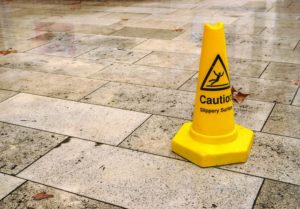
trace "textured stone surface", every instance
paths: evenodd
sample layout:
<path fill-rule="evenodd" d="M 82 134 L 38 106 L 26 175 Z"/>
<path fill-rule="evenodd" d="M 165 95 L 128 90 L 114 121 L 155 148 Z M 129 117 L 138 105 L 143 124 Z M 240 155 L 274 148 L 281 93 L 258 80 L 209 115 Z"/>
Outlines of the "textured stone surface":
<path fill-rule="evenodd" d="M 194 73 L 193 71 L 180 71 L 175 69 L 163 68 L 147 66 L 131 65 L 125 64 L 118 64 L 116 63 L 93 75 L 89 78 L 98 79 L 112 81 L 116 81 L 135 84 L 160 87 L 167 88 L 171 88 L 175 89 L 182 85 L 187 79 L 191 77 Z M 164 79 L 167 77 L 169 79 Z"/>
<path fill-rule="evenodd" d="M 25 182 L 25 180 L 14 177 L 0 173 L 0 183 L 1 187 L 0 194 L 0 201 L 3 198 L 20 185 L 24 182 Z"/>
<path fill-rule="evenodd" d="M 157 39 L 161 39 L 170 40 L 176 37 L 182 33 L 182 31 L 174 30 L 161 29 L 149 28 L 129 27 L 125 27 L 113 33 L 112 35 L 118 36 L 133 37 L 150 38 Z"/>
<path fill-rule="evenodd" d="M 274 181 L 269 180 L 265 180 L 265 181 L 259 196 L 254 207 L 254 209 L 275 208 L 285 209 L 298 208 L 300 204 L 300 201 L 298 197 L 300 196 L 300 186 L 293 185 Z"/>
<path fill-rule="evenodd" d="M 146 40 L 146 41 L 135 47 L 135 49 L 146 50 L 153 51 L 172 52 L 182 53 L 195 54 L 199 54 L 200 50 L 200 47 L 193 43 L 185 41 L 171 40 L 163 40 L 151 39 Z"/>
<path fill-rule="evenodd" d="M 65 139 L 67 137 L 55 134 L 32 129 L 4 123 L 0 123 L 0 142 L 1 140 L 0 149 L 0 171 L 9 174 L 16 174 L 42 156 Z"/>
<path fill-rule="evenodd" d="M 18 93 L 12 91 L 2 90 L 0 88 L 0 102 L 1 102 L 15 95 L 16 94 Z"/>
<path fill-rule="evenodd" d="M 105 145 L 98 146 L 93 142 L 89 142 L 76 139 L 71 139 L 70 143 L 66 143 L 51 152 L 25 171 L 18 175 L 19 176 L 69 191 L 76 192 L 83 195 L 128 208 L 193 208 L 217 206 L 219 208 L 237 207 L 250 208 L 261 184 L 262 180 L 258 178 L 215 169 L 200 169 L 196 166 L 186 162 L 140 153 L 137 152 Z M 54 169 L 45 169 L 50 166 Z M 209 198 L 212 194 L 215 198 Z"/>
<path fill-rule="evenodd" d="M 106 48 L 100 47 L 87 53 L 79 57 L 79 58 L 88 59 L 94 60 L 98 62 L 101 61 L 120 62 L 129 63 L 133 63 L 150 53 L 151 52 L 146 51 L 138 50 L 111 48 Z"/>
<path fill-rule="evenodd" d="M 174 118 L 153 115 L 139 128 L 135 131 L 123 142 L 122 142 L 120 146 L 135 150 L 147 152 L 169 157 L 183 159 L 171 151 L 171 141 L 172 137 L 176 134 L 178 130 L 185 121 L 185 120 Z"/>
<path fill-rule="evenodd" d="M 224 166 L 223 168 L 234 171 L 251 174 L 258 176 L 281 181 L 288 182 L 294 184 L 300 185 L 299 169 L 300 163 L 300 144 L 299 139 L 280 136 L 275 135 L 256 132 L 255 134 L 254 143 L 249 157 L 247 162 L 243 164 L 240 164 Z"/>
<path fill-rule="evenodd" d="M 136 63 L 136 64 L 153 66 L 171 68 L 182 69 L 186 69 L 196 71 L 198 71 L 199 56 L 197 55 L 180 53 L 162 52 L 152 52 L 152 53 L 148 55 Z"/>
<path fill-rule="evenodd" d="M 107 82 L 104 81 L 82 78 L 78 78 L 69 76 L 50 74 L 46 73 L 23 70 L 4 68 L 0 68 L 0 88 L 15 91 L 17 91 L 35 94 L 52 97 L 73 100 L 78 100 L 101 86 Z"/>
<path fill-rule="evenodd" d="M 271 133 L 288 136 L 295 137 L 299 138 L 300 136 L 300 125 L 299 127 L 300 119 L 300 107 L 294 106 L 290 106 L 286 105 L 276 104 L 276 105 L 271 114 L 263 130 L 265 132 Z"/>
<path fill-rule="evenodd" d="M 94 209 L 117 209 L 121 207 L 114 206 L 90 199 L 76 195 L 63 191 L 42 185 L 35 183 L 27 182 L 0 202 L 0 207 L 3 209 L 8 209 L 15 208 L 19 209 L 24 208 L 35 208 L 39 209 L 46 208 L 54 208 L 67 209 L 72 208 L 81 209 L 85 209 L 89 208 Z M 31 197 L 41 192 L 45 192 L 54 196 L 51 198 L 45 199 L 38 201 Z"/>
<path fill-rule="evenodd" d="M 295 80 L 295 81 L 300 79 L 300 65 L 294 64 L 282 63 L 278 63 L 272 62 L 267 68 L 265 72 L 262 74 L 262 78 L 276 80 L 290 81 Z"/>
<path fill-rule="evenodd" d="M 0 104 L 0 121 L 3 121 L 20 125 L 58 133 L 112 144 L 117 144 L 121 141 L 145 120 L 150 115 L 146 114 L 128 111 L 80 103 L 26 94 L 20 94 Z"/>
<path fill-rule="evenodd" d="M 194 93 L 151 87 L 132 85 L 133 84 L 115 83 L 110 82 L 106 85 L 100 89 L 82 99 L 81 101 L 94 104 L 98 104 L 108 106 L 142 112 L 155 114 L 169 116 L 177 117 L 185 119 L 190 119 L 193 111 Z"/>
<path fill-rule="evenodd" d="M 75 59 L 49 56 L 41 55 L 34 55 L 23 53 L 18 54 L 13 54 L 2 57 L 0 57 L 0 66 L 5 67 L 17 69 L 29 70 L 43 72 L 68 75 L 75 76 L 86 77 L 102 69 L 111 63 L 105 61 L 101 62 L 94 63 L 90 61 Z"/>

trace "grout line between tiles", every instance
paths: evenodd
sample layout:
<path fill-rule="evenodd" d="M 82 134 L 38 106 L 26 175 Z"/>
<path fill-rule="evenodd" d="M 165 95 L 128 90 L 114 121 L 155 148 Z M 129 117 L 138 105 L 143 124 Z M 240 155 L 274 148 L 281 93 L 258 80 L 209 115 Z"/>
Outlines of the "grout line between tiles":
<path fill-rule="evenodd" d="M 258 77 L 259 80 L 263 74 L 267 69 L 271 63 L 272 62 L 268 62 L 268 63 L 264 69 L 260 74 Z M 264 80 L 265 80 L 265 79 L 264 78 Z"/>
<path fill-rule="evenodd" d="M 293 51 L 297 51 L 296 50 L 299 45 L 300 48 L 300 39 L 294 48 Z"/>
<path fill-rule="evenodd" d="M 153 115 L 154 114 L 150 114 L 141 124 L 137 127 L 129 134 L 119 143 L 115 146 L 117 147 L 121 147 L 119 146 L 125 141 L 137 130 L 147 122 Z"/>
<path fill-rule="evenodd" d="M 28 181 L 25 179 L 14 176 L 13 177 L 25 180 L 25 181 L 15 188 L 5 196 L 1 199 L 0 200 L 1 201 L 5 199 L 7 197 L 12 193 L 18 189 Z M 6 175 L 13 176 L 11 175 L 0 172 L 1 173 Z"/>
<path fill-rule="evenodd" d="M 71 139 L 71 137 L 69 136 L 64 135 L 60 134 L 61 135 L 66 137 L 59 143 L 55 146 L 50 149 L 43 154 L 41 155 L 32 162 L 30 163 L 14 175 L 16 176 L 22 172 L 33 164 L 46 155 L 51 151 L 59 146 L 64 143 L 66 143 L 66 141 Z"/>
<path fill-rule="evenodd" d="M 176 90 L 180 90 L 180 88 L 190 81 L 191 79 L 192 81 L 192 78 L 199 72 L 196 72 L 193 74 L 185 81 L 177 88 L 176 89 Z"/>
<path fill-rule="evenodd" d="M 264 123 L 261 128 L 260 131 L 262 132 L 264 128 L 272 113 L 277 103 L 275 102 L 273 105 L 272 109 L 270 110 L 272 111 L 270 111 L 268 116 L 264 122 Z"/>
<path fill-rule="evenodd" d="M 252 206 L 252 209 L 254 209 L 255 206 L 258 198 L 260 195 L 262 189 L 265 182 L 265 179 L 263 179 L 263 180 L 257 194 Z"/>
<path fill-rule="evenodd" d="M 300 85 L 298 85 L 298 87 L 296 91 L 290 104 L 291 105 L 292 105 L 299 91 Z"/>

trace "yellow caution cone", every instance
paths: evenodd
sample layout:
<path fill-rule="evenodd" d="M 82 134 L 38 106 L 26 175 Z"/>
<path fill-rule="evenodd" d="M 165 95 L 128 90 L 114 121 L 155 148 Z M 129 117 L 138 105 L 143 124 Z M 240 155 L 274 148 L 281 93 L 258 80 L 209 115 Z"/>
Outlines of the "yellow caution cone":
<path fill-rule="evenodd" d="M 172 150 L 179 155 L 202 167 L 206 167 L 243 162 L 247 161 L 248 156 L 253 142 L 254 133 L 250 130 L 234 123 L 234 114 L 232 97 L 230 85 L 229 72 L 225 41 L 224 24 L 220 22 L 214 25 L 205 24 L 204 30 L 201 59 L 200 63 L 193 121 L 184 124 L 172 140 Z"/>

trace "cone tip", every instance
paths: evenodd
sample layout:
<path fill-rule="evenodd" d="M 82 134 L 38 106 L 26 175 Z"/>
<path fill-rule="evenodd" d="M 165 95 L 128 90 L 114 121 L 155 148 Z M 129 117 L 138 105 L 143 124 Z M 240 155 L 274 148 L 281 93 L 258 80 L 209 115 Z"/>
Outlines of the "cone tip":
<path fill-rule="evenodd" d="M 209 24 L 210 23 L 205 23 L 204 27 L 206 28 L 204 29 L 215 30 L 219 30 L 223 28 L 224 26 L 223 22 L 219 22 L 213 25 Z"/>

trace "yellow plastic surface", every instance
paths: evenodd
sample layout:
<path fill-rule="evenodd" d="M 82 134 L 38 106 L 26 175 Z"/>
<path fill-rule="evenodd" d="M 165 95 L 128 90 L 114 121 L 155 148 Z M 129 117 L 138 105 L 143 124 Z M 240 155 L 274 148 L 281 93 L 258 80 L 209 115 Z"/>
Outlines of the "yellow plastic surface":
<path fill-rule="evenodd" d="M 243 162 L 247 160 L 253 141 L 254 133 L 250 130 L 240 126 L 234 123 L 234 115 L 233 104 L 230 85 L 230 78 L 226 48 L 225 36 L 223 23 L 218 23 L 214 25 L 205 24 L 199 70 L 194 113 L 192 122 L 187 123 L 182 126 L 172 141 L 172 150 L 181 156 L 200 166 L 204 167 Z"/>

